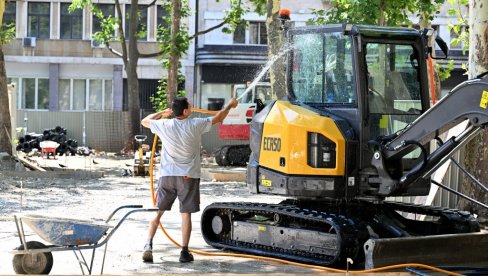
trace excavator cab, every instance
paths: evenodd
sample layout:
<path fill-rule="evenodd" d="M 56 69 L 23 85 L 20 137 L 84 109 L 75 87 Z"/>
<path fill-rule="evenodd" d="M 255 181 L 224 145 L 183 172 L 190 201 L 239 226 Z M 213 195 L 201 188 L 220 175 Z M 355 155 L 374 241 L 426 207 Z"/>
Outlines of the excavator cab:
<path fill-rule="evenodd" d="M 417 30 L 406 28 L 389 28 L 343 24 L 298 28 L 289 31 L 288 36 L 291 49 L 288 56 L 287 84 L 288 101 L 275 101 L 254 117 L 252 127 L 262 134 L 251 137 L 251 157 L 248 182 L 250 189 L 257 193 L 269 193 L 308 197 L 346 198 L 358 195 L 376 197 L 379 184 L 371 161 L 375 151 L 384 141 L 410 124 L 429 108 L 428 78 L 426 66 L 427 50 L 426 41 L 427 37 Z M 389 173 L 396 175 L 404 174 L 420 162 L 420 150 L 416 149 L 394 161 Z M 428 180 L 423 180 L 403 191 L 400 195 L 421 195 L 429 192 Z M 266 183 L 281 183 L 277 186 L 263 186 L 262 180 Z"/>

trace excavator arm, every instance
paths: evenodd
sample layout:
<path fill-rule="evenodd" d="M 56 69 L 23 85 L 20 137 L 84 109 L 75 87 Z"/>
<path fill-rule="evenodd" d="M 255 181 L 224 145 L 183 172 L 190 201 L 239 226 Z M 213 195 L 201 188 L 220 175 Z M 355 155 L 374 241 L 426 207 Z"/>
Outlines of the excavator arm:
<path fill-rule="evenodd" d="M 466 143 L 479 133 L 488 123 L 488 79 L 485 77 L 464 82 L 456 87 L 439 102 L 402 130 L 395 134 L 384 138 L 379 149 L 373 154 L 372 165 L 377 169 L 379 178 L 381 181 L 378 193 L 384 196 L 393 195 L 405 190 L 413 183 L 421 178 L 426 179 L 440 166 L 461 146 Z M 391 167 L 402 162 L 393 162 L 418 148 L 422 149 L 421 159 L 417 165 L 400 176 L 394 177 L 390 175 Z M 465 120 L 469 120 L 468 127 L 460 134 L 444 142 L 434 151 L 430 153 L 425 149 L 433 139 L 437 139 L 440 134 L 454 127 Z"/>

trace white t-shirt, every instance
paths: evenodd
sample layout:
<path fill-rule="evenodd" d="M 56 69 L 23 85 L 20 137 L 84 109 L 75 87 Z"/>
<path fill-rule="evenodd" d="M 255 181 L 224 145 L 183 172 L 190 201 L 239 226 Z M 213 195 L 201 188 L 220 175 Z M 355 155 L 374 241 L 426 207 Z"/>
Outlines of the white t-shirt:
<path fill-rule="evenodd" d="M 212 125 L 210 116 L 207 118 L 189 118 L 181 120 L 176 119 L 150 120 L 150 127 L 151 131 L 159 136 L 162 142 L 160 170 L 160 176 L 187 176 L 193 178 L 200 178 L 200 169 L 201 157 L 200 159 L 201 138 L 202 134 L 209 131 Z"/>

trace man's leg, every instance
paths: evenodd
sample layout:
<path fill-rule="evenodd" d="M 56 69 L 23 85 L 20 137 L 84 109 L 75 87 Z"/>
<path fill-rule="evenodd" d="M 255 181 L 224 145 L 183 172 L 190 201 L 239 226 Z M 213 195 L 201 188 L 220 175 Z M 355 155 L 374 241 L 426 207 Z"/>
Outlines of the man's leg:
<path fill-rule="evenodd" d="M 182 219 L 182 246 L 184 247 L 188 247 L 189 242 L 192 228 L 191 215 L 191 213 L 181 213 Z"/>
<path fill-rule="evenodd" d="M 194 259 L 191 253 L 189 253 L 188 248 L 192 227 L 191 217 L 191 213 L 181 213 L 182 221 L 182 252 L 181 250 L 179 261 L 182 262 L 190 262 L 194 260 Z"/>
<path fill-rule="evenodd" d="M 159 210 L 154 218 L 149 222 L 149 226 L 147 242 L 144 248 L 143 257 L 143 261 L 146 262 L 153 262 L 152 249 L 152 242 L 154 237 L 161 218 L 165 211 Z"/>

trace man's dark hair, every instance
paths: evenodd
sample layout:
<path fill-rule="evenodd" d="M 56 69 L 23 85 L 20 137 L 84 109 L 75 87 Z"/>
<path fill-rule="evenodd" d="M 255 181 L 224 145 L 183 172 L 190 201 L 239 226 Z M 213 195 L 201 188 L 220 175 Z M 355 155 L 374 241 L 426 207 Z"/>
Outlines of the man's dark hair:
<path fill-rule="evenodd" d="M 183 111 L 189 107 L 188 99 L 185 97 L 176 97 L 173 101 L 171 105 L 171 107 L 173 111 L 174 116 L 178 117 L 179 116 L 183 115 Z"/>

